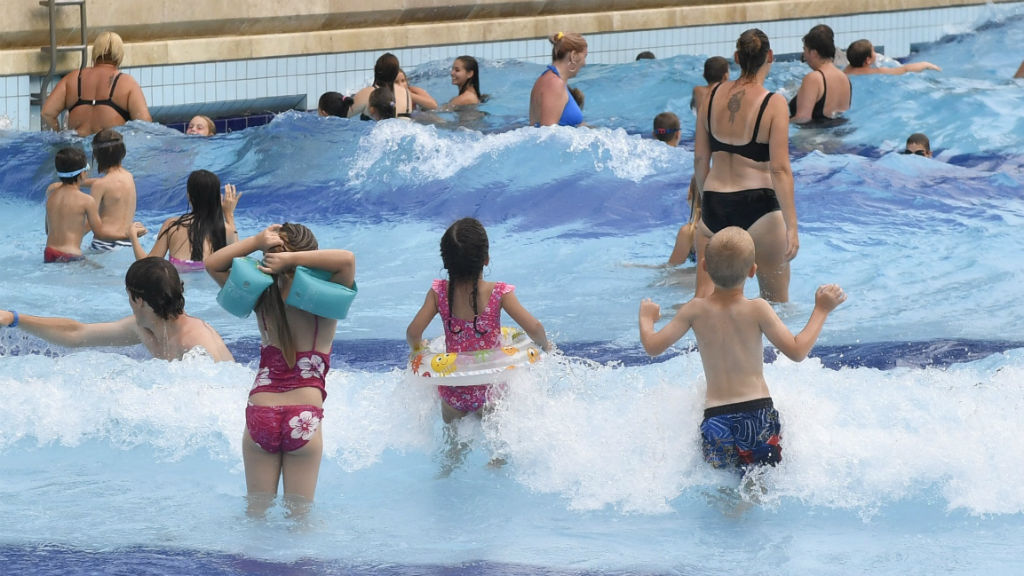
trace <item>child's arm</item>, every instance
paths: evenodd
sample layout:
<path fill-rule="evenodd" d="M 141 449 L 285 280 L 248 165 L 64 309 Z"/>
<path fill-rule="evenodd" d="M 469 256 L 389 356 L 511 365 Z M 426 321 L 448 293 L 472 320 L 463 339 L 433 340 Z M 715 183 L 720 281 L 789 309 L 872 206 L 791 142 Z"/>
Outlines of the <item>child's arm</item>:
<path fill-rule="evenodd" d="M 238 241 L 238 235 L 234 215 L 235 209 L 242 194 L 237 192 L 236 187 L 231 184 L 225 184 L 225 190 L 221 200 L 222 208 L 225 218 L 225 229 L 226 243 L 230 244 Z"/>
<path fill-rule="evenodd" d="M 821 331 L 827 315 L 846 299 L 846 295 L 837 284 L 819 286 L 816 292 L 816 301 L 814 309 L 804 329 L 794 337 L 789 330 L 767 302 L 763 300 L 755 300 L 756 305 L 761 306 L 758 311 L 761 330 L 771 343 L 789 358 L 795 361 L 801 361 L 809 354 Z"/>
<path fill-rule="evenodd" d="M 299 266 L 328 271 L 333 273 L 329 281 L 352 288 L 355 281 L 355 258 L 353 253 L 347 250 L 336 249 L 294 252 L 272 252 L 264 254 L 263 264 L 259 266 L 260 271 L 270 274 L 275 274 L 285 272 Z"/>
<path fill-rule="evenodd" d="M 162 226 L 158 234 L 154 245 L 148 254 L 143 248 L 139 240 L 139 230 L 144 228 L 138 223 L 133 223 L 129 229 L 128 236 L 130 241 L 132 242 L 133 250 L 136 260 L 153 256 L 162 258 L 167 254 L 169 247 L 169 233 L 168 231 L 170 224 L 176 219 L 172 217 L 167 219 Z"/>
<path fill-rule="evenodd" d="M 407 88 L 410 93 L 411 99 L 415 105 L 419 106 L 422 110 L 434 110 L 438 108 L 438 105 L 435 99 L 425 90 L 419 87 L 409 85 Z"/>
<path fill-rule="evenodd" d="M 651 356 L 659 355 L 688 332 L 692 324 L 692 319 L 689 312 L 690 303 L 683 305 L 670 322 L 659 331 L 654 331 L 654 324 L 660 319 L 660 307 L 649 299 L 644 299 L 641 303 L 639 311 L 639 329 L 641 342 L 646 352 Z"/>
<path fill-rule="evenodd" d="M 526 310 L 519 301 L 513 290 L 503 295 L 501 299 L 502 307 L 517 324 L 529 335 L 533 342 L 546 351 L 550 351 L 551 345 L 547 338 L 545 330 L 541 322 Z"/>
<path fill-rule="evenodd" d="M 428 290 L 425 300 L 421 308 L 414 317 L 407 328 L 407 341 L 411 350 L 415 351 L 423 346 L 423 333 L 438 311 L 437 294 L 432 290 Z"/>
<path fill-rule="evenodd" d="M 128 316 L 115 322 L 86 324 L 67 318 L 56 318 L 19 315 L 18 327 L 50 343 L 66 347 L 109 346 L 122 346 L 141 343 L 138 333 L 134 316 Z M 14 322 L 14 311 L 0 310 L 0 325 L 8 326 Z"/>
<path fill-rule="evenodd" d="M 206 257 L 204 261 L 208 274 L 221 286 L 225 284 L 229 276 L 233 258 L 246 256 L 256 251 L 261 250 L 265 253 L 272 248 L 277 247 L 283 244 L 277 232 L 280 228 L 280 224 L 273 224 L 258 234 L 235 243 L 229 244 Z"/>

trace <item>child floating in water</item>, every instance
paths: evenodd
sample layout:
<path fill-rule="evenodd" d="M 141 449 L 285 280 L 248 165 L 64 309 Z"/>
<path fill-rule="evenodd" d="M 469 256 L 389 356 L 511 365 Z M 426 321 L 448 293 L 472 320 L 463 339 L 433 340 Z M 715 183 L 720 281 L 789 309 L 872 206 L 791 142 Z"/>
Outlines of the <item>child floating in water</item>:
<path fill-rule="evenodd" d="M 440 248 L 443 264 L 449 275 L 449 280 L 435 279 L 421 308 L 407 328 L 407 340 L 412 350 L 417 351 L 423 346 L 423 332 L 435 316 L 440 314 L 443 324 L 447 352 L 467 352 L 500 348 L 501 328 L 501 313 L 503 309 L 528 334 L 535 344 L 546 350 L 550 348 L 543 325 L 521 305 L 514 291 L 515 287 L 503 282 L 490 282 L 483 279 L 483 269 L 489 262 L 489 245 L 486 231 L 481 223 L 473 218 L 463 218 L 451 225 L 441 239 Z M 442 402 L 442 417 L 446 425 L 446 433 L 453 444 L 456 436 L 451 426 L 465 415 L 478 412 L 492 401 L 495 390 L 492 385 L 474 386 L 437 386 Z M 449 454 L 459 456 L 457 447 L 453 445 Z"/>
<path fill-rule="evenodd" d="M 682 306 L 670 322 L 658 332 L 653 329 L 660 316 L 660 307 L 647 298 L 641 302 L 639 313 L 640 339 L 647 353 L 653 356 L 662 353 L 692 328 L 696 336 L 707 383 L 704 417 L 701 427 L 704 459 L 716 468 L 773 465 L 781 461 L 780 422 L 763 375 L 763 336 L 794 362 L 803 360 L 812 348 L 829 313 L 845 300 L 846 296 L 837 284 L 824 285 L 817 289 L 814 309 L 805 328 L 795 338 L 765 299 L 746 299 L 743 292 L 745 280 L 755 275 L 754 244 L 748 232 L 738 227 L 727 227 L 716 233 L 709 242 L 704 260 L 698 265 L 705 267 L 714 284 L 713 292 L 707 297 L 696 297 Z"/>

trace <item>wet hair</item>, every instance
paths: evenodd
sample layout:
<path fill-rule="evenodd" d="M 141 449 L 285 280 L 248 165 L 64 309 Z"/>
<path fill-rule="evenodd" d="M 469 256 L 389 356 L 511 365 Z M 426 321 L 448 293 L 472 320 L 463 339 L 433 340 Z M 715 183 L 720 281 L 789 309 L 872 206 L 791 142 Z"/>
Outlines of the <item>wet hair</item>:
<path fill-rule="evenodd" d="M 564 58 L 573 51 L 581 52 L 587 49 L 587 43 L 581 34 L 573 33 L 567 33 L 559 32 L 548 38 L 552 45 L 552 61 L 557 61 Z"/>
<path fill-rule="evenodd" d="M 582 112 L 584 106 L 585 100 L 585 96 L 583 92 L 577 87 L 569 87 L 568 89 L 572 97 Z"/>
<path fill-rule="evenodd" d="M 724 81 L 728 75 L 729 71 L 729 63 L 724 57 L 718 56 L 712 56 L 705 60 L 704 65 L 703 77 L 708 84 L 710 84 Z"/>
<path fill-rule="evenodd" d="M 752 265 L 755 261 L 755 249 L 753 241 L 748 232 L 740 227 L 731 226 L 725 228 L 714 234 L 709 242 L 705 252 L 705 256 L 707 271 L 715 285 L 726 289 L 742 286 Z"/>
<path fill-rule="evenodd" d="M 125 285 L 131 299 L 140 299 L 151 307 L 156 315 L 165 320 L 171 320 L 184 313 L 184 286 L 176 269 L 169 261 L 163 258 L 154 256 L 140 259 L 131 264 L 125 276 Z"/>
<path fill-rule="evenodd" d="M 198 118 L 202 120 L 207 127 L 208 135 L 212 136 L 216 134 L 216 126 L 214 121 L 210 117 L 203 115 L 197 115 L 193 118 Z"/>
<path fill-rule="evenodd" d="M 455 58 L 455 61 L 461 62 L 465 69 L 473 73 L 472 75 L 466 82 L 459 86 L 459 95 L 466 91 L 468 87 L 472 86 L 479 99 L 483 100 L 483 94 L 481 93 L 479 81 L 479 66 L 477 61 L 473 56 L 464 55 Z"/>
<path fill-rule="evenodd" d="M 680 130 L 680 121 L 677 115 L 671 112 L 663 112 L 655 116 L 653 123 L 653 137 L 663 142 L 670 142 Z"/>
<path fill-rule="evenodd" d="M 393 90 L 395 81 L 397 77 L 400 67 L 398 58 L 393 54 L 389 52 L 382 55 L 377 59 L 374 68 L 374 79 L 373 86 L 378 87 L 386 86 Z"/>
<path fill-rule="evenodd" d="M 123 135 L 112 129 L 108 128 L 96 133 L 92 140 L 92 154 L 97 164 L 96 169 L 99 172 L 106 172 L 109 168 L 120 166 L 121 162 L 126 154 L 126 150 L 123 140 Z"/>
<path fill-rule="evenodd" d="M 396 110 L 395 95 L 392 88 L 385 86 L 381 86 L 374 89 L 371 93 L 368 100 L 368 107 L 373 108 L 376 112 L 379 120 L 394 118 L 396 117 Z"/>
<path fill-rule="evenodd" d="M 834 42 L 834 32 L 830 27 L 824 24 L 820 24 L 811 28 L 809 32 L 802 38 L 803 43 L 808 49 L 815 50 L 821 58 L 830 59 L 834 59 L 836 50 Z"/>
<path fill-rule="evenodd" d="M 643 51 L 638 53 L 635 59 L 636 61 L 648 59 L 656 59 L 654 53 L 650 51 Z"/>
<path fill-rule="evenodd" d="M 94 63 L 111 63 L 118 68 L 123 60 L 124 54 L 123 42 L 121 38 L 117 33 L 106 31 L 99 34 L 93 45 L 93 59 Z"/>
<path fill-rule="evenodd" d="M 912 144 L 916 144 L 922 146 L 927 153 L 931 154 L 930 144 L 930 140 L 925 134 L 921 133 L 913 133 L 907 138 L 906 144 L 908 147 Z"/>
<path fill-rule="evenodd" d="M 265 329 L 270 330 L 270 326 L 274 327 L 273 335 L 278 343 L 283 356 L 288 366 L 294 367 L 296 359 L 296 353 L 295 346 L 285 309 L 285 303 L 278 282 L 280 274 L 274 274 L 275 280 L 261 296 L 257 304 L 264 322 Z M 278 233 L 283 243 L 284 251 L 291 252 L 313 251 L 318 249 L 318 243 L 311 230 L 302 224 L 292 223 L 285 223 L 280 226 Z M 295 271 L 290 271 L 283 274 L 292 275 Z"/>
<path fill-rule="evenodd" d="M 764 64 L 771 49 L 769 39 L 764 32 L 756 28 L 751 28 L 741 34 L 736 43 L 736 60 L 741 69 L 742 77 L 754 77 Z"/>
<path fill-rule="evenodd" d="M 846 52 L 847 59 L 850 65 L 856 68 L 865 66 L 873 51 L 873 45 L 868 39 L 860 39 L 850 44 Z"/>
<path fill-rule="evenodd" d="M 68 173 L 80 170 L 87 166 L 86 155 L 82 149 L 75 147 L 66 147 L 59 150 L 56 155 L 54 162 L 57 173 Z M 81 177 L 81 173 L 72 177 L 59 177 L 60 181 L 65 184 L 75 184 Z"/>
<path fill-rule="evenodd" d="M 329 91 L 321 95 L 318 102 L 318 110 L 323 112 L 328 116 L 347 117 L 349 109 L 353 103 L 353 99 L 338 92 L 334 91 Z"/>
<path fill-rule="evenodd" d="M 454 222 L 444 233 L 440 242 L 440 252 L 444 268 L 448 271 L 449 285 L 447 293 L 448 307 L 450 313 L 448 329 L 452 329 L 453 294 L 458 285 L 471 285 L 471 305 L 473 312 L 473 326 L 477 336 L 486 333 L 476 326 L 479 313 L 478 298 L 478 282 L 489 257 L 489 243 L 485 228 L 477 219 L 468 217 Z"/>
<path fill-rule="evenodd" d="M 179 217 L 164 230 L 161 235 L 168 234 L 177 227 L 184 227 L 191 247 L 189 259 L 201 262 L 205 257 L 205 247 L 208 241 L 212 253 L 226 246 L 226 236 L 225 219 L 221 202 L 220 181 L 217 175 L 207 170 L 195 170 L 189 176 L 187 182 L 187 192 L 191 211 Z"/>

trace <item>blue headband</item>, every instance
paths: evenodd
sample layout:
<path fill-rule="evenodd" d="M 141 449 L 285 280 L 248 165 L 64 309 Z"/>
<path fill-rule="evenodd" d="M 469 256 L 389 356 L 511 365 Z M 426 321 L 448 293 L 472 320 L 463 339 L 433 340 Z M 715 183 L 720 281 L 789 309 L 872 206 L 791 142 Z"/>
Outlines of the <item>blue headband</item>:
<path fill-rule="evenodd" d="M 57 172 L 58 177 L 63 178 L 72 178 L 77 176 L 89 169 L 89 165 L 88 162 L 85 166 L 80 169 L 74 171 L 66 172 Z"/>

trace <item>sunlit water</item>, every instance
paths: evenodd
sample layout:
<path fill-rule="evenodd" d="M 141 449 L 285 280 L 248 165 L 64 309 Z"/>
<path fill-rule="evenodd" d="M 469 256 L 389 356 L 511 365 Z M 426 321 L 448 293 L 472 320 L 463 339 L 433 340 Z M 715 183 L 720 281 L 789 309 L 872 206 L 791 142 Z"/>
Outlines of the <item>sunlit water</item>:
<path fill-rule="evenodd" d="M 677 227 L 688 218 L 684 189 L 692 171 L 693 116 L 687 106 L 704 58 L 684 57 L 585 69 L 576 82 L 588 96 L 584 115 L 597 129 L 524 128 L 528 91 L 541 66 L 516 62 L 484 62 L 482 88 L 493 96 L 475 117 L 447 114 L 376 124 L 286 113 L 267 126 L 207 139 L 188 138 L 157 126 L 132 125 L 123 130 L 139 192 L 139 218 L 152 229 L 186 208 L 184 180 L 191 169 L 209 168 L 244 192 L 237 215 L 243 235 L 284 219 L 309 223 L 323 246 L 351 248 L 358 257 L 359 296 L 337 335 L 325 409 L 325 452 L 315 510 L 302 522 L 275 508 L 266 520 L 246 519 L 240 449 L 245 398 L 253 377 L 258 335 L 253 319 L 238 320 L 217 307 L 215 284 L 203 274 L 185 276 L 188 313 L 207 319 L 223 334 L 240 363 L 216 365 L 201 357 L 173 363 L 150 360 L 140 348 L 74 351 L 53 347 L 16 329 L 0 332 L 0 570 L 13 574 L 195 574 L 648 573 L 712 574 L 1009 573 L 1024 551 L 1024 489 L 1018 480 L 1024 455 L 1024 309 L 1021 304 L 1024 204 L 1024 83 L 1008 79 L 1018 64 L 1024 20 L 1012 17 L 927 48 L 915 57 L 942 65 L 945 73 L 855 79 L 852 120 L 838 132 L 792 129 L 801 248 L 793 267 L 792 303 L 777 308 L 791 329 L 803 327 L 820 283 L 839 282 L 850 297 L 829 319 L 812 358 L 798 364 L 767 351 L 766 377 L 782 417 L 784 461 L 758 479 L 765 492 L 753 506 L 735 493 L 736 479 L 709 469 L 701 459 L 698 441 L 704 386 L 692 334 L 660 358 L 649 360 L 639 346 L 635 317 L 640 299 L 651 296 L 666 312 L 692 295 L 693 271 L 653 268 L 667 259 Z M 515 283 L 519 297 L 564 352 L 520 373 L 494 414 L 461 430 L 475 445 L 468 461 L 449 478 L 437 479 L 442 438 L 436 392 L 405 377 L 404 330 L 441 268 L 437 242 L 448 223 L 467 214 L 483 220 L 492 240 L 487 278 Z M 131 313 L 122 287 L 128 252 L 97 256 L 85 264 L 43 266 L 42 192 L 53 177 L 52 154 L 74 139 L 62 134 L 0 133 L 0 196 L 7 238 L 0 256 L 0 308 L 100 322 Z M 684 148 L 672 149 L 644 137 L 655 114 L 668 108 L 683 118 Z M 411 76 L 441 100 L 453 95 L 445 61 L 423 65 Z M 929 133 L 939 161 L 893 154 L 913 130 Z M 792 94 L 806 66 L 787 61 L 774 65 L 768 87 Z M 493 451 L 509 460 L 500 470 L 486 466 Z"/>

